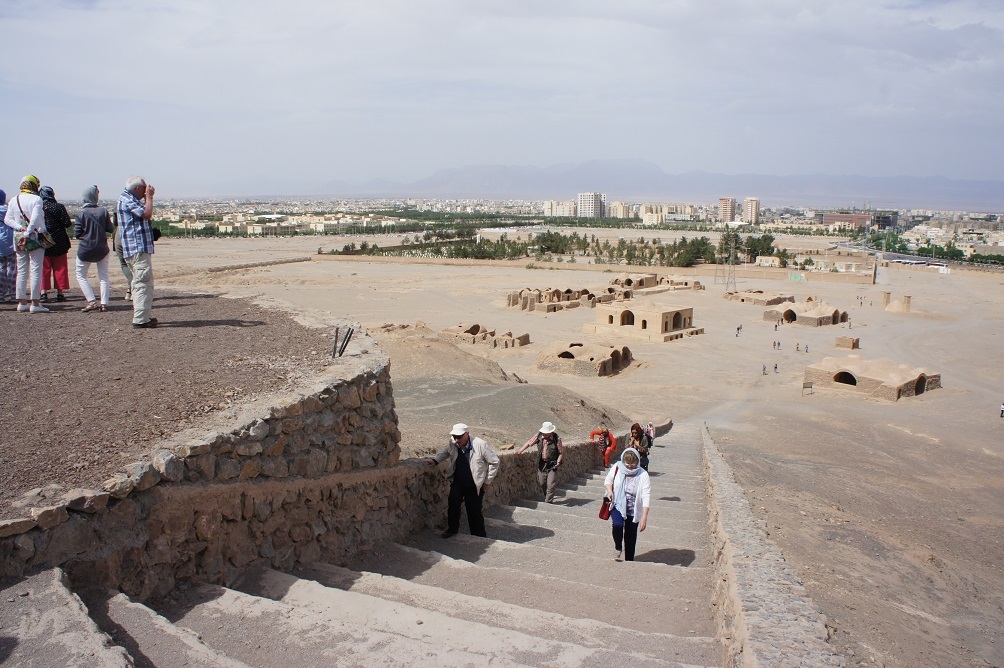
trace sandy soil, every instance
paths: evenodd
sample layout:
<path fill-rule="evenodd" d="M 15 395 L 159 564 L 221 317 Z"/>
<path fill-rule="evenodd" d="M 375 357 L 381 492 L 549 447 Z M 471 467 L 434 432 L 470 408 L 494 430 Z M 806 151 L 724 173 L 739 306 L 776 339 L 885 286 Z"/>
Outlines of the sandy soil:
<path fill-rule="evenodd" d="M 707 334 L 664 344 L 619 340 L 631 348 L 638 362 L 612 378 L 584 378 L 539 372 L 532 365 L 542 343 L 592 339 L 581 332 L 594 313 L 585 309 L 545 316 L 505 308 L 505 293 L 525 287 L 599 286 L 608 282 L 614 270 L 565 264 L 496 263 L 416 264 L 316 256 L 317 246 L 339 247 L 350 240 L 312 237 L 294 239 L 169 241 L 157 245 L 158 284 L 186 291 L 219 291 L 236 296 L 253 296 L 306 316 L 343 317 L 361 323 L 388 348 L 406 452 L 437 446 L 450 423 L 463 419 L 501 444 L 526 439 L 542 419 L 553 419 L 563 433 L 582 437 L 597 419 L 707 421 L 758 512 L 835 629 L 835 644 L 854 664 L 898 666 L 1004 666 L 1004 578 L 1000 559 L 1004 538 L 1004 452 L 1001 420 L 1004 303 L 999 298 L 1004 275 L 958 273 L 942 275 L 915 270 L 880 269 L 878 286 L 740 278 L 739 288 L 817 296 L 850 313 L 854 329 L 774 326 L 762 320 L 762 308 L 723 300 L 721 289 L 705 274 L 706 291 L 657 294 L 657 303 L 694 306 L 696 322 Z M 942 373 L 943 389 L 893 404 L 834 389 L 801 396 L 804 366 L 827 356 L 846 354 L 833 348 L 835 336 L 860 336 L 864 358 L 885 357 Z M 516 334 L 530 333 L 532 346 L 483 354 L 482 362 L 445 350 L 418 332 L 396 328 L 422 320 L 432 329 L 474 322 Z M 882 291 L 914 297 L 911 314 L 882 311 Z M 312 261 L 218 272 L 210 267 L 307 257 Z M 792 240 L 788 248 L 805 247 L 818 239 Z M 776 365 L 779 373 L 761 374 L 762 365 Z"/>
<path fill-rule="evenodd" d="M 738 288 L 817 296 L 850 313 L 853 329 L 782 326 L 778 332 L 762 319 L 762 307 L 727 302 L 707 274 L 708 290 L 657 295 L 658 303 L 694 305 L 696 322 L 707 334 L 665 344 L 617 341 L 632 348 L 638 363 L 615 377 L 596 379 L 546 374 L 532 367 L 540 343 L 586 339 L 580 328 L 594 316 L 587 309 L 546 316 L 505 309 L 504 294 L 524 287 L 599 286 L 612 275 L 588 266 L 549 264 L 528 270 L 526 262 L 485 266 L 408 264 L 316 257 L 310 262 L 206 275 L 196 271 L 207 266 L 311 255 L 330 238 L 303 239 L 210 241 L 168 249 L 178 285 L 199 285 L 243 295 L 260 295 L 302 310 L 316 309 L 359 321 L 370 328 L 423 321 L 432 329 L 472 322 L 531 336 L 531 347 L 487 354 L 506 373 L 537 384 L 555 385 L 637 420 L 666 417 L 707 422 L 772 533 L 835 629 L 835 645 L 857 664 L 897 666 L 1004 666 L 1004 579 L 1000 558 L 1004 544 L 1004 421 L 999 417 L 1004 363 L 1002 274 L 955 273 L 948 276 L 919 270 L 881 269 L 875 286 L 754 279 L 740 279 Z M 944 389 L 890 404 L 834 389 L 801 396 L 804 366 L 827 356 L 846 354 L 833 348 L 836 335 L 860 336 L 864 358 L 884 357 L 942 373 Z M 888 313 L 881 308 L 883 290 L 913 296 L 912 313 Z M 403 433 L 407 433 L 417 392 L 398 395 Z M 784 238 L 788 248 L 817 246 L 827 240 Z M 621 231 L 596 230 L 600 237 L 639 236 Z M 443 367 L 442 377 L 467 374 L 459 367 Z M 761 375 L 762 365 L 778 363 L 778 374 Z M 579 427 L 556 420 L 568 434 Z M 437 420 L 452 422 L 448 409 Z M 389 343 L 394 374 L 395 344 Z"/>

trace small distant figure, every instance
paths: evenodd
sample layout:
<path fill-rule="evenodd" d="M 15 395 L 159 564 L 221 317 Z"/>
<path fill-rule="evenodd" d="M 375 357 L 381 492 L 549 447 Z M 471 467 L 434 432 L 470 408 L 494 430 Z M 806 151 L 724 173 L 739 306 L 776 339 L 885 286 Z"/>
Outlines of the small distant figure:
<path fill-rule="evenodd" d="M 808 344 L 807 344 L 804 349 L 805 353 L 807 353 L 809 352 L 809 348 Z"/>
<path fill-rule="evenodd" d="M 645 432 L 652 441 L 656 437 L 655 430 L 654 423 L 650 421 L 646 427 Z"/>
<path fill-rule="evenodd" d="M 777 350 L 781 350 L 781 342 L 779 341 L 777 341 Z"/>
<path fill-rule="evenodd" d="M 1002 402 L 1001 407 L 1001 418 L 1004 418 L 1004 402 Z"/>
<path fill-rule="evenodd" d="M 762 374 L 763 375 L 767 375 L 767 365 L 763 363 Z M 1002 417 L 1004 417 L 1004 410 L 1002 410 Z M 1004 409 L 1004 404 L 1002 404 L 1002 409 Z"/>
<path fill-rule="evenodd" d="M 774 325 L 774 329 L 776 332 L 778 328 L 778 324 L 776 322 Z"/>
<path fill-rule="evenodd" d="M 774 365 L 774 372 L 775 374 L 778 373 L 778 365 L 776 362 Z"/>
<path fill-rule="evenodd" d="M 799 352 L 800 350 L 800 345 L 797 341 L 796 343 L 796 352 Z"/>

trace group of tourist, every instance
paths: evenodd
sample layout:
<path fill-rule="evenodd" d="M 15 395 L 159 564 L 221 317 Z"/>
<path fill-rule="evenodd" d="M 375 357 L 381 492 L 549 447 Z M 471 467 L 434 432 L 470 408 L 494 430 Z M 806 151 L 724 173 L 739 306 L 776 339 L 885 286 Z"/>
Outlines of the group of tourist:
<path fill-rule="evenodd" d="M 634 561 L 638 533 L 645 530 L 649 511 L 651 486 L 647 468 L 655 434 L 653 422 L 644 429 L 637 422 L 631 426 L 628 443 L 618 462 L 611 466 L 610 459 L 617 446 L 616 438 L 604 425 L 590 433 L 590 440 L 597 442 L 607 472 L 604 483 L 606 494 L 603 502 L 611 504 L 612 531 L 616 560 Z M 434 467 L 447 461 L 446 474 L 450 481 L 446 530 L 441 534 L 444 539 L 458 534 L 462 505 L 466 510 L 471 535 L 486 537 L 486 532 L 482 506 L 486 490 L 498 474 L 500 459 L 484 439 L 471 435 L 469 425 L 458 423 L 451 429 L 449 441 L 436 455 L 426 460 Z M 553 503 L 557 482 L 557 471 L 561 466 L 565 450 L 555 425 L 545 421 L 538 430 L 515 454 L 521 454 L 531 447 L 537 447 L 536 466 L 537 482 L 541 489 L 545 503 Z"/>
<path fill-rule="evenodd" d="M 83 205 L 75 220 L 71 219 L 64 205 L 58 202 L 52 187 L 42 186 L 37 176 L 27 175 L 21 181 L 18 194 L 8 202 L 5 191 L 0 191 L 0 298 L 5 302 L 16 300 L 18 312 L 47 313 L 50 309 L 42 304 L 49 301 L 49 291 L 55 288 L 54 302 L 66 301 L 65 291 L 69 290 L 68 257 L 71 243 L 67 230 L 73 227 L 73 236 L 78 241 L 75 273 L 78 284 L 86 302 L 82 312 L 107 312 L 110 296 L 108 235 L 114 234 L 114 247 L 128 285 L 126 297 L 133 302 L 133 329 L 157 327 L 157 319 L 150 316 L 153 293 L 153 277 L 151 259 L 159 232 L 151 224 L 155 189 L 138 176 L 129 178 L 117 203 L 117 228 L 106 208 L 99 206 L 99 189 L 93 185 L 83 192 Z M 96 296 L 87 278 L 91 264 L 96 265 L 101 297 Z"/>

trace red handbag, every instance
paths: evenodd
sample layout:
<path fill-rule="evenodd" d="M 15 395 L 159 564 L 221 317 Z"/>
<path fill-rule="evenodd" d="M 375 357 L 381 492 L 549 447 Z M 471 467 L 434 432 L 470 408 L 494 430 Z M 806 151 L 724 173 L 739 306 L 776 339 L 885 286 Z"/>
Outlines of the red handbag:
<path fill-rule="evenodd" d="M 605 497 L 604 498 L 601 503 L 598 515 L 599 519 L 604 520 L 608 520 L 610 517 L 613 504 L 613 500 Z M 617 467 L 615 467 L 614 474 L 614 482 L 616 479 L 617 471 Z"/>

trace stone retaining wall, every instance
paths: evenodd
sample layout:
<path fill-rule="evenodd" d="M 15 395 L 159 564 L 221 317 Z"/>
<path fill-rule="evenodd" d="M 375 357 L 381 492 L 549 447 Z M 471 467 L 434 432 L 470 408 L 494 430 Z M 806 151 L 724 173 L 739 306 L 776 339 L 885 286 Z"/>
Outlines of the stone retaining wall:
<path fill-rule="evenodd" d="M 362 354 L 335 364 L 333 375 L 312 392 L 294 397 L 279 407 L 251 406 L 232 431 L 160 449 L 149 462 L 137 462 L 107 482 L 104 490 L 36 490 L 33 498 L 47 505 L 30 508 L 30 517 L 0 522 L 0 579 L 16 578 L 32 572 L 61 565 L 78 585 L 117 588 L 140 601 L 166 594 L 181 580 L 229 585 L 249 566 L 261 563 L 280 570 L 315 561 L 338 562 L 382 540 L 400 541 L 416 531 L 445 524 L 448 484 L 441 467 L 433 467 L 424 459 L 399 461 L 399 437 L 387 359 L 380 354 Z M 518 499 L 537 497 L 534 449 L 523 454 L 501 453 L 500 473 L 486 495 L 486 504 L 508 504 Z M 560 476 L 563 481 L 597 468 L 597 446 L 587 442 L 567 444 Z"/>
<path fill-rule="evenodd" d="M 844 666 L 844 659 L 829 647 L 823 616 L 786 562 L 779 548 L 766 540 L 766 524 L 754 515 L 743 490 L 734 480 L 731 470 L 705 426 L 702 430 L 702 436 L 714 548 L 713 558 L 715 574 L 713 600 L 724 649 L 723 665 L 733 668 Z"/>

